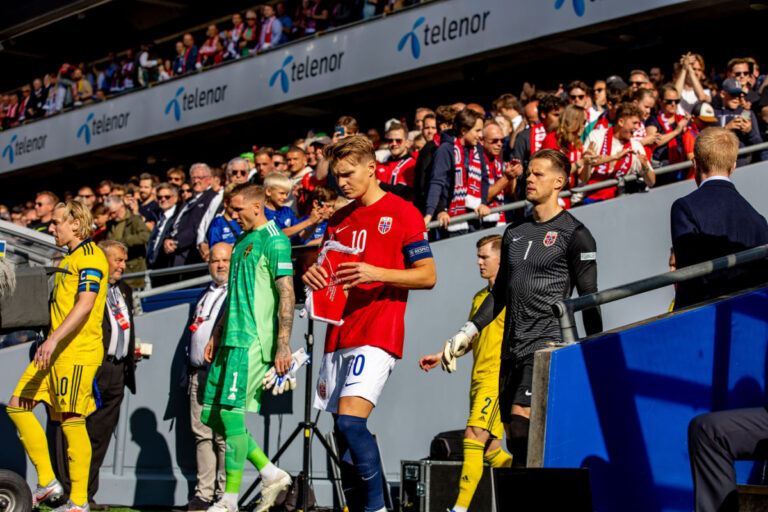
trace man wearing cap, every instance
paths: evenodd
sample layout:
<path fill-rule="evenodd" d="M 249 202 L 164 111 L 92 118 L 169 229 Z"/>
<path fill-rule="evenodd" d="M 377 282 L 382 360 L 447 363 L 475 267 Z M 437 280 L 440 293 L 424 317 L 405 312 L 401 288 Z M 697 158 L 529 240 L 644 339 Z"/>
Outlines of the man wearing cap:
<path fill-rule="evenodd" d="M 694 156 L 694 144 L 701 130 L 717 122 L 714 109 L 708 102 L 699 102 L 693 107 L 691 121 L 687 124 L 687 129 L 682 136 L 682 140 L 685 154 L 687 160 L 692 160 Z M 691 169 L 687 179 L 693 178 L 693 169 Z"/>
<path fill-rule="evenodd" d="M 742 84 L 734 78 L 729 78 L 723 82 L 721 94 L 722 108 L 714 109 L 718 125 L 734 132 L 738 139 L 740 148 L 762 143 L 755 114 L 750 110 L 744 108 L 743 103 L 744 94 Z M 736 166 L 742 166 L 751 161 L 766 159 L 763 151 L 758 158 L 745 155 L 738 158 Z"/>

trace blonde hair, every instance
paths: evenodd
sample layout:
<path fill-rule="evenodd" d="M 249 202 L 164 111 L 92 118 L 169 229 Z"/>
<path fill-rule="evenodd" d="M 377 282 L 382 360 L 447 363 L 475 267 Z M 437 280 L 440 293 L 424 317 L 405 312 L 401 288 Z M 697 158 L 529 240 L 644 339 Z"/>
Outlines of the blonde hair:
<path fill-rule="evenodd" d="M 358 164 L 363 164 L 371 161 L 375 161 L 375 154 L 373 146 L 371 142 L 368 138 L 361 135 L 356 135 L 343 138 L 323 148 L 323 154 L 329 161 L 332 165 L 341 160 L 349 159 Z"/>
<path fill-rule="evenodd" d="M 85 240 L 91 236 L 93 232 L 93 219 L 90 209 L 79 201 L 68 201 L 65 203 L 61 202 L 56 205 L 54 210 L 63 209 L 65 210 L 65 218 L 67 217 L 80 222 L 80 226 L 75 233 L 81 240 Z"/>
<path fill-rule="evenodd" d="M 264 180 L 264 186 L 266 189 L 277 188 L 287 191 L 290 191 L 292 187 L 292 181 L 282 173 L 277 171 L 274 171 L 267 174 Z"/>
<path fill-rule="evenodd" d="M 570 150 L 571 144 L 576 149 L 582 149 L 582 142 L 580 138 L 580 132 L 586 119 L 586 113 L 584 108 L 576 105 L 569 105 L 563 110 L 556 133 L 556 139 L 561 151 L 566 152 Z"/>
<path fill-rule="evenodd" d="M 738 157 L 739 141 L 735 134 L 730 130 L 720 127 L 709 127 L 701 131 L 694 144 L 694 158 L 700 171 L 705 174 L 716 173 L 728 174 L 732 169 Z"/>

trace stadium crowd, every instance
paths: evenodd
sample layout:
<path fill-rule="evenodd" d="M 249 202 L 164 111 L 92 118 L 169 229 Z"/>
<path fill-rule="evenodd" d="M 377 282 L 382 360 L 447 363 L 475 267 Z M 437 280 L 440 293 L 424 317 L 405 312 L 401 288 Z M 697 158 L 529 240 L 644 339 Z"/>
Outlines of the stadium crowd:
<path fill-rule="evenodd" d="M 65 62 L 59 68 L 34 79 L 20 88 L 2 95 L 0 114 L 0 129 L 8 129 L 28 121 L 57 114 L 64 110 L 107 99 L 109 96 L 213 67 L 222 63 L 262 52 L 291 41 L 306 37 L 359 20 L 394 11 L 419 2 L 415 0 L 295 0 L 266 4 L 242 13 L 234 13 L 229 22 L 209 24 L 201 33 L 187 33 L 170 48 L 157 48 L 152 44 L 143 42 L 120 52 L 109 52 L 105 58 L 91 64 Z"/>
<path fill-rule="evenodd" d="M 736 133 L 741 148 L 768 140 L 768 92 L 756 61 L 748 57 L 729 60 L 726 74 L 711 80 L 705 77 L 703 57 L 688 53 L 676 63 L 669 83 L 659 67 L 632 71 L 625 79 L 615 75 L 590 85 L 577 80 L 555 91 L 542 91 L 527 83 L 519 95 L 503 94 L 488 105 L 458 103 L 417 109 L 412 120 L 389 119 L 381 132 L 374 126 L 363 133 L 353 116 L 340 116 L 331 133 L 311 133 L 278 150 L 263 146 L 239 155 L 222 155 L 223 163 L 172 167 L 164 176 L 142 173 L 121 184 L 106 179 L 61 194 L 61 199 L 78 199 L 92 209 L 96 231 L 94 239 L 118 240 L 129 246 L 127 273 L 207 261 L 210 247 L 221 241 L 233 244 L 241 229 L 228 212 L 229 191 L 236 185 L 247 181 L 266 185 L 268 213 L 295 245 L 318 245 L 331 214 L 346 203 L 321 149 L 339 138 L 360 134 L 372 140 L 377 153 L 377 176 L 384 188 L 416 204 L 426 223 L 436 219 L 440 227 L 430 235 L 434 240 L 504 224 L 526 213 L 522 210 L 490 213 L 491 208 L 525 198 L 525 172 L 531 155 L 543 147 L 561 150 L 572 164 L 567 189 L 635 174 L 638 179 L 560 199 L 565 207 L 579 206 L 693 177 L 690 169 L 655 176 L 654 168 L 692 159 L 694 141 L 703 128 L 716 124 Z M 59 194 L 46 190 L 20 205 L 0 206 L 0 218 L 39 231 L 47 231 Z M 455 216 L 476 211 L 482 220 L 454 221 Z M 740 157 L 739 165 L 765 158 L 765 152 Z"/>

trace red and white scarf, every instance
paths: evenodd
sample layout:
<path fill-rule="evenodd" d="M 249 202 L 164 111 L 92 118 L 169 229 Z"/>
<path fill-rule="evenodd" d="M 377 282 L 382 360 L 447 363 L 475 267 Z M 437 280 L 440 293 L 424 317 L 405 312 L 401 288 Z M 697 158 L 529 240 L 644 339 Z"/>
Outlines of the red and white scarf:
<path fill-rule="evenodd" d="M 453 151 L 455 174 L 454 189 L 448 212 L 450 217 L 461 215 L 473 211 L 483 203 L 481 195 L 482 181 L 482 167 L 479 153 L 476 146 L 470 149 L 464 147 L 460 138 L 455 138 Z M 460 225 L 466 224 L 462 223 L 452 226 L 455 230 L 464 229 Z M 469 151 L 468 159 L 469 165 L 465 166 L 466 151 Z"/>
<path fill-rule="evenodd" d="M 605 113 L 604 112 L 596 122 L 593 128 L 593 130 L 602 129 L 607 129 L 610 127 L 610 123 Z"/>
<path fill-rule="evenodd" d="M 504 176 L 504 164 L 496 155 L 491 162 L 486 154 L 484 152 L 484 156 L 488 169 L 488 179 L 489 187 L 491 187 Z M 493 213 L 483 218 L 483 222 L 496 222 L 500 225 L 506 224 L 505 216 L 505 212 L 499 212 L 497 213 Z M 496 196 L 494 200 L 487 205 L 491 208 L 501 206 L 505 204 L 505 194 L 503 188 Z"/>
<path fill-rule="evenodd" d="M 630 171 L 634 154 L 630 151 L 624 157 L 617 161 L 612 165 L 610 161 L 600 165 L 594 169 L 590 178 L 589 183 L 597 183 L 605 180 L 612 179 L 626 175 Z M 614 138 L 614 130 L 611 126 L 607 131 L 600 151 L 599 156 L 608 156 L 612 155 L 612 145 Z M 616 193 L 616 187 L 610 187 L 608 188 L 599 190 L 589 195 L 590 198 L 597 199 L 607 199 L 615 197 Z M 631 140 L 624 144 L 623 149 L 632 150 Z"/>
<path fill-rule="evenodd" d="M 670 163 L 676 163 L 685 160 L 681 154 L 681 149 L 676 136 L 667 143 L 668 149 L 668 158 Z M 665 134 L 672 132 L 674 129 L 668 118 L 663 113 L 657 114 L 657 119 Z M 675 113 L 673 122 L 677 125 L 677 124 L 684 116 Z"/>
<path fill-rule="evenodd" d="M 544 141 L 547 135 L 546 129 L 543 124 L 544 123 L 539 122 L 531 126 L 530 131 L 530 137 L 531 155 L 532 155 L 541 149 Z"/>

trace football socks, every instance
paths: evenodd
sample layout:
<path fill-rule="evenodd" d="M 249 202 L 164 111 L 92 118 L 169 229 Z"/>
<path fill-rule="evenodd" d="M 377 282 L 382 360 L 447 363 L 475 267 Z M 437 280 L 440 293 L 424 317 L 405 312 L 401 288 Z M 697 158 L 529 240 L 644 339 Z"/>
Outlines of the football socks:
<path fill-rule="evenodd" d="M 6 411 L 18 430 L 20 440 L 36 469 L 38 477 L 38 483 L 42 486 L 48 485 L 55 477 L 50 457 L 47 439 L 44 430 L 34 415 L 32 411 L 23 408 L 7 407 Z"/>
<path fill-rule="evenodd" d="M 336 426 L 338 430 L 345 438 L 349 447 L 352 458 L 358 473 L 365 483 L 367 497 L 365 511 L 377 511 L 385 507 L 383 492 L 383 481 L 380 469 L 380 458 L 378 448 L 374 438 L 367 428 L 367 419 L 348 415 L 339 415 L 336 420 Z"/>
<path fill-rule="evenodd" d="M 504 451 L 500 448 L 485 454 L 484 459 L 491 467 L 496 468 L 506 468 L 511 467 L 512 463 L 512 457 L 508 453 Z"/>
<path fill-rule="evenodd" d="M 62 422 L 62 431 L 67 441 L 67 453 L 69 464 L 68 464 L 71 483 L 70 501 L 80 506 L 88 503 L 88 489 L 89 472 L 91 460 L 91 442 L 86 427 L 86 422 L 84 418 L 78 418 Z"/>
<path fill-rule="evenodd" d="M 464 458 L 459 485 L 459 494 L 456 502 L 456 506 L 465 509 L 469 507 L 477 486 L 483 474 L 484 443 L 471 439 L 463 439 L 463 450 Z"/>

